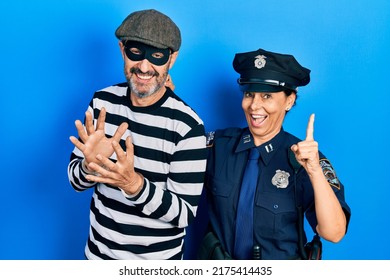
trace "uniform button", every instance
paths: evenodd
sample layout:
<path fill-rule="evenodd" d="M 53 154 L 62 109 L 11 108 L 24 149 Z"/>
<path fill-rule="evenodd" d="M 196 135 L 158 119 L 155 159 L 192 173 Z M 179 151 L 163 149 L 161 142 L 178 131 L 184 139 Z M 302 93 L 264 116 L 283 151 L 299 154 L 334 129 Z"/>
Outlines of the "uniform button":
<path fill-rule="evenodd" d="M 278 209 L 279 206 L 276 204 L 273 206 L 274 209 Z"/>

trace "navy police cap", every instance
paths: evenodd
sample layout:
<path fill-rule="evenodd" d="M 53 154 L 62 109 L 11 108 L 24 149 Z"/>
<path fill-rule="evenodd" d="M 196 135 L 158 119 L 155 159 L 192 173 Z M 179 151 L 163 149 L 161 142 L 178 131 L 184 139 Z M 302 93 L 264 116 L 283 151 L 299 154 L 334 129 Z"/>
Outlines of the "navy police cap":
<path fill-rule="evenodd" d="M 240 88 L 243 92 L 275 92 L 282 91 L 286 89 L 297 91 L 298 87 L 307 85 L 310 81 L 310 70 L 300 65 L 292 55 L 282 54 L 267 51 L 259 48 L 258 50 L 250 52 L 236 54 L 233 61 L 233 67 L 236 72 L 240 74 L 238 81 Z"/>

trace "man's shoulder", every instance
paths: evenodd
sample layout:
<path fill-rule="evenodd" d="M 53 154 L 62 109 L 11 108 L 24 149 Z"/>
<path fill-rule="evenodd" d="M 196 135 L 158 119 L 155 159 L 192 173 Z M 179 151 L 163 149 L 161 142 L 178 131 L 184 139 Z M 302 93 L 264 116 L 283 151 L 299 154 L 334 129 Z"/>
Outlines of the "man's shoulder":
<path fill-rule="evenodd" d="M 194 109 L 179 96 L 172 91 L 171 89 L 167 88 L 166 95 L 166 99 L 165 99 L 163 107 L 166 109 L 170 109 L 172 114 L 177 118 L 191 126 L 196 125 L 204 125 L 203 121 Z"/>
<path fill-rule="evenodd" d="M 112 85 L 100 89 L 96 91 L 96 94 L 100 94 L 109 93 L 117 95 L 125 95 L 127 94 L 128 84 L 126 83 L 120 83 Z"/>

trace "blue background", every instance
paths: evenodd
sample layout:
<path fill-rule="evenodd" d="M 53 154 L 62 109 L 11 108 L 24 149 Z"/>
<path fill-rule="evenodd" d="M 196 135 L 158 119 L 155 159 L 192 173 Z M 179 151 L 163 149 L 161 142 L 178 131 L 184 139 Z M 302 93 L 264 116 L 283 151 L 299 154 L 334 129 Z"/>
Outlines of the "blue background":
<path fill-rule="evenodd" d="M 74 121 L 82 118 L 94 91 L 115 83 L 124 81 L 122 61 L 114 31 L 129 13 L 140 9 L 155 8 L 169 15 L 181 28 L 183 42 L 178 59 L 171 72 L 178 94 L 194 108 L 204 121 L 208 130 L 230 126 L 242 126 L 246 124 L 241 109 L 241 96 L 236 83 L 237 76 L 231 65 L 235 53 L 254 50 L 260 47 L 272 51 L 293 54 L 301 64 L 312 70 L 312 82 L 306 87 L 301 89 L 297 105 L 286 118 L 284 128 L 299 137 L 304 137 L 308 118 L 312 112 L 316 113 L 315 136 L 321 150 L 330 159 L 346 189 L 346 198 L 353 211 L 348 234 L 339 244 L 324 242 L 324 259 L 390 259 L 389 228 L 389 198 L 390 192 L 389 173 L 389 129 L 390 1 L 380 0 L 277 1 L 273 0 L 219 1 L 200 0 L 196 1 L 143 1 L 85 0 L 73 1 L 37 0 L 33 1 L 3 0 L 0 4 L 0 57 L 1 105 L 0 116 L 1 146 L 0 259 L 61 259 L 83 259 L 83 252 L 88 230 L 89 203 L 91 192 L 77 193 L 69 186 L 67 175 L 67 165 L 73 147 L 68 138 L 76 133 Z M 198 229 L 203 227 L 203 210 L 200 210 L 197 221 L 189 229 L 186 258 L 192 258 L 199 239 Z"/>

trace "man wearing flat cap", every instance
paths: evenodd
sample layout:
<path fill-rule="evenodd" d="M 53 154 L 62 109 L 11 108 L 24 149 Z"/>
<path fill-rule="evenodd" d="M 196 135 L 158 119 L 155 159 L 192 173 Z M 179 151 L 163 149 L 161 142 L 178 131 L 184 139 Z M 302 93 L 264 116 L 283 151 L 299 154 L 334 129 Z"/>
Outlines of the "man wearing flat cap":
<path fill-rule="evenodd" d="M 318 144 L 313 138 L 314 124 L 314 114 L 310 116 L 307 128 L 306 138 L 302 140 L 283 130 L 283 122 L 287 113 L 295 104 L 299 87 L 307 85 L 310 80 L 310 70 L 300 65 L 293 56 L 259 49 L 254 51 L 236 54 L 232 66 L 239 75 L 238 84 L 243 95 L 242 106 L 248 126 L 244 128 L 227 128 L 210 133 L 208 145 L 210 150 L 207 163 L 205 183 L 210 224 L 199 251 L 199 259 L 321 259 L 321 238 L 334 242 L 340 241 L 346 233 L 350 217 L 350 209 L 344 199 L 344 186 L 339 180 L 331 163 L 318 149 Z M 314 239 L 309 243 L 303 227 L 304 215 L 314 232 Z"/>
<path fill-rule="evenodd" d="M 195 217 L 202 189 L 207 155 L 204 124 L 197 114 L 167 86 L 169 77 L 169 69 L 174 65 L 181 43 L 180 28 L 167 16 L 153 9 L 133 12 L 122 23 L 115 32 L 124 62 L 124 72 L 127 82 L 107 87 L 95 93 L 87 110 L 84 124 L 76 120 L 76 126 L 79 138 L 74 137 L 70 138 L 75 147 L 72 153 L 68 169 L 68 174 L 71 185 L 77 192 L 94 188 L 90 209 L 90 225 L 89 236 L 85 249 L 86 259 L 182 259 L 183 253 L 185 230 Z"/>

